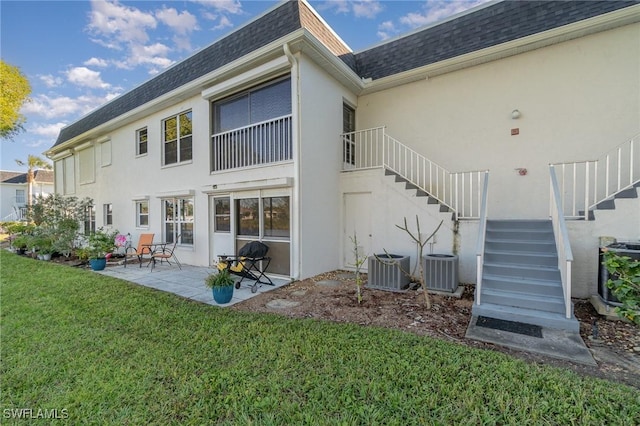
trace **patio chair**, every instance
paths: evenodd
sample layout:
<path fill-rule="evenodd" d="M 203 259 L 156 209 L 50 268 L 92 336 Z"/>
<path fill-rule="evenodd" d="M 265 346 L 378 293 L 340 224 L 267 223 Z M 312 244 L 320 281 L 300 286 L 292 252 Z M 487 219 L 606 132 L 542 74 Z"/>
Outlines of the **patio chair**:
<path fill-rule="evenodd" d="M 152 251 L 151 246 L 153 243 L 154 233 L 142 233 L 139 237 L 137 248 L 132 247 L 130 243 L 128 243 L 125 250 L 125 255 L 124 266 L 126 269 L 127 260 L 132 257 L 138 257 L 140 268 L 142 265 L 143 255 L 151 255 Z"/>
<path fill-rule="evenodd" d="M 181 235 L 178 235 L 171 247 L 167 247 L 166 244 L 157 245 L 158 248 L 152 252 L 151 257 L 151 270 L 152 272 L 158 260 L 162 263 L 164 261 L 171 265 L 170 259 L 173 259 L 181 271 L 181 264 L 175 254 L 175 250 Z"/>
<path fill-rule="evenodd" d="M 240 249 L 237 256 L 220 255 L 217 265 L 218 270 L 227 269 L 230 273 L 242 277 L 239 281 L 235 283 L 236 290 L 240 288 L 242 282 L 245 278 L 255 281 L 251 286 L 252 293 L 256 292 L 258 288 L 258 284 L 275 285 L 265 273 L 272 259 L 266 255 L 270 247 L 259 241 L 252 241 L 244 246 Z"/>

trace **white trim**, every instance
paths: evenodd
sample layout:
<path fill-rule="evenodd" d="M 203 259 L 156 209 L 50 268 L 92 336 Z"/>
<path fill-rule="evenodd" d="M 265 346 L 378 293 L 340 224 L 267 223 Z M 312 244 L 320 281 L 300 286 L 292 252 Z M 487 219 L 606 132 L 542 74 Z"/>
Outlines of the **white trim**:
<path fill-rule="evenodd" d="M 287 57 L 285 55 L 277 58 L 250 70 L 244 73 L 226 80 L 212 87 L 206 89 L 201 92 L 202 99 L 210 100 L 215 97 L 219 97 L 231 91 L 235 91 L 238 87 L 242 87 L 255 80 L 261 77 L 270 75 L 282 70 L 289 69 L 291 65 Z"/>
<path fill-rule="evenodd" d="M 93 146 L 94 146 L 94 142 L 92 141 L 88 141 L 73 148 L 74 151 L 77 152 L 84 150 Z"/>
<path fill-rule="evenodd" d="M 193 190 L 178 190 L 174 191 L 162 192 L 156 194 L 155 197 L 160 199 L 179 198 L 194 197 L 195 195 L 195 191 Z"/>
<path fill-rule="evenodd" d="M 150 198 L 150 196 L 148 195 L 135 195 L 132 197 L 132 201 L 142 201 L 147 200 L 147 202 Z"/>
<path fill-rule="evenodd" d="M 293 179 L 290 177 L 284 177 L 282 178 L 266 179 L 241 182 L 236 182 L 207 186 L 208 189 L 201 191 L 206 194 L 214 195 L 239 191 L 258 190 L 263 189 L 274 188 L 291 187 L 293 184 Z"/>
<path fill-rule="evenodd" d="M 61 160 L 65 158 L 73 155 L 73 150 L 71 149 L 67 149 L 65 150 L 60 152 L 56 154 L 49 157 L 52 161 L 57 161 Z"/>

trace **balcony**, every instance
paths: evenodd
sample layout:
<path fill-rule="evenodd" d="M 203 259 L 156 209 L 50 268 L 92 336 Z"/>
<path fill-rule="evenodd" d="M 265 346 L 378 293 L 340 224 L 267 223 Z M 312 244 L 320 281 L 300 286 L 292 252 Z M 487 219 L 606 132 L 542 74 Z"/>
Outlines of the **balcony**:
<path fill-rule="evenodd" d="M 292 121 L 291 114 L 270 120 L 212 135 L 212 156 L 211 163 L 213 172 L 257 166 L 292 160 Z"/>

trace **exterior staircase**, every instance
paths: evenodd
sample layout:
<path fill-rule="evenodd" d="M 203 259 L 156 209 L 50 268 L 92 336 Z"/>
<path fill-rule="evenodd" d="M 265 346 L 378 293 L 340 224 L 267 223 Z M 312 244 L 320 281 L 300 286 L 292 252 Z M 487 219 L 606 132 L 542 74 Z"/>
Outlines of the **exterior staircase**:
<path fill-rule="evenodd" d="M 399 174 L 385 167 L 385 176 L 393 176 L 396 183 L 405 183 L 405 189 L 409 191 L 416 190 L 416 197 L 426 197 L 427 205 L 439 205 L 439 213 L 446 213 L 453 212 L 451 208 L 446 205 L 442 203 L 436 198 L 422 189 L 408 181 L 408 180 Z M 455 220 L 455 214 L 452 214 L 451 220 Z"/>
<path fill-rule="evenodd" d="M 570 318 L 566 318 L 564 298 L 555 240 L 551 220 L 487 220 L 482 276 L 481 294 L 476 296 L 476 301 L 480 295 L 481 303 L 473 305 L 473 315 L 538 325 L 543 327 L 574 331 L 579 331 L 579 323 L 572 312 Z"/>
<path fill-rule="evenodd" d="M 595 220 L 595 210 L 615 210 L 616 206 L 615 199 L 634 199 L 638 198 L 638 190 L 640 190 L 640 180 L 634 183 L 631 187 L 627 188 L 616 193 L 609 198 L 599 202 L 594 207 L 588 211 L 588 220 Z M 584 220 L 584 212 L 582 209 L 579 213 L 580 216 L 583 216 L 579 219 Z"/>

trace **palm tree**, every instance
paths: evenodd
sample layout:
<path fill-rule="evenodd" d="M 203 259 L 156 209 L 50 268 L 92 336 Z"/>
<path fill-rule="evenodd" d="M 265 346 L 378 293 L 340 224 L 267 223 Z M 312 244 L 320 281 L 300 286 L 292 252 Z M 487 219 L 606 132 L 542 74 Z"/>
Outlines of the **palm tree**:
<path fill-rule="evenodd" d="M 38 169 L 52 170 L 52 165 L 40 157 L 29 154 L 26 162 L 18 159 L 14 161 L 20 166 L 28 166 L 27 176 L 28 192 L 28 197 L 27 202 L 29 207 L 33 206 L 32 205 L 33 191 L 33 184 L 35 179 L 35 175 L 34 171 Z"/>

